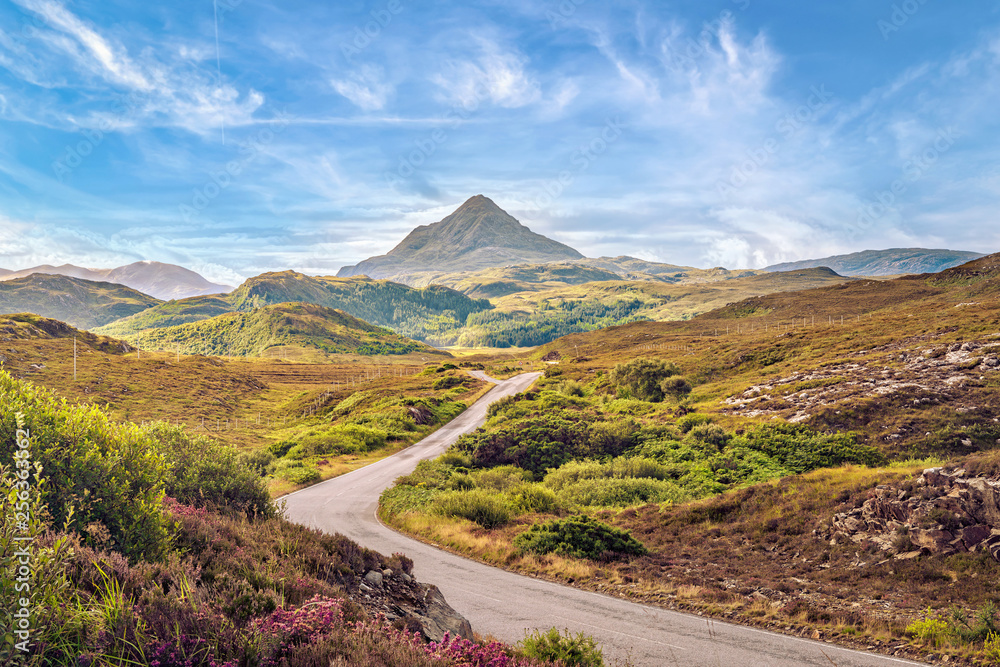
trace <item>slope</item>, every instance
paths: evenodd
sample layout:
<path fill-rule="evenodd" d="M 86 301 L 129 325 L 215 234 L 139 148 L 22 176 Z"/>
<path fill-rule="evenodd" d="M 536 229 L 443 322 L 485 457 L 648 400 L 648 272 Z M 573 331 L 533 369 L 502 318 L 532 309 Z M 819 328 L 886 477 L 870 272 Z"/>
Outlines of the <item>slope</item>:
<path fill-rule="evenodd" d="M 981 257 L 983 253 L 947 250 L 934 250 L 915 248 L 897 249 L 870 250 L 820 259 L 785 263 L 767 267 L 764 271 L 785 271 L 826 266 L 844 276 L 881 276 L 909 274 L 935 273 Z"/>
<path fill-rule="evenodd" d="M 680 284 L 708 283 L 747 277 L 762 273 L 757 271 L 731 271 L 723 268 L 701 269 L 649 262 L 629 257 L 585 259 L 537 264 L 523 264 L 462 272 L 429 271 L 414 273 L 398 278 L 402 283 L 416 287 L 435 285 L 447 286 L 475 298 L 497 298 L 521 292 L 535 292 L 593 282 L 618 281 L 647 281 Z"/>
<path fill-rule="evenodd" d="M 17 271 L 8 271 L 0 270 L 0 281 L 23 277 L 33 274 L 60 275 L 99 282 L 104 281 L 124 285 L 163 300 L 229 292 L 233 288 L 227 285 L 214 284 L 195 272 L 180 266 L 150 261 L 142 261 L 111 269 L 90 269 L 67 264 L 59 266 L 44 265 Z"/>
<path fill-rule="evenodd" d="M 749 296 L 822 286 L 839 285 L 850 280 L 825 269 L 765 274 L 712 282 L 679 285 L 650 281 L 606 281 L 512 294 L 494 300 L 495 310 L 473 314 L 456 339 L 458 345 L 465 347 L 520 347 L 544 344 L 560 336 L 643 320 L 684 320 Z"/>
<path fill-rule="evenodd" d="M 108 282 L 98 282 L 59 275 L 35 274 L 0 282 L 0 313 L 30 312 L 63 321 L 79 328 L 87 329 L 97 327 L 144 310 L 162 302 L 153 297 L 122 285 Z"/>
<path fill-rule="evenodd" d="M 426 355 L 449 356 L 426 346 L 405 338 L 388 330 L 357 319 L 341 311 L 312 304 L 290 302 L 221 315 L 189 324 L 146 330 L 124 337 L 139 348 L 175 350 L 185 354 L 263 356 L 271 348 L 305 348 L 325 354 L 402 355 L 418 351 Z"/>
<path fill-rule="evenodd" d="M 547 262 L 583 258 L 581 254 L 572 248 L 531 231 L 485 196 L 478 195 L 469 199 L 453 213 L 439 222 L 415 228 L 398 245 L 385 255 L 370 258 L 354 266 L 343 267 L 337 274 L 341 277 L 367 275 L 374 278 L 396 278 L 423 271 L 464 271 L 515 264 Z"/>
<path fill-rule="evenodd" d="M 351 278 L 313 277 L 290 271 L 263 274 L 250 279 L 229 295 L 191 298 L 162 304 L 137 315 L 101 328 L 99 333 L 126 338 L 142 330 L 194 322 L 230 312 L 243 312 L 262 306 L 288 302 L 301 302 L 339 309 L 352 316 L 379 326 L 386 326 L 403 335 L 430 342 L 439 341 L 442 336 L 464 325 L 470 314 L 492 308 L 488 301 L 472 299 L 447 288 L 434 286 L 419 290 L 388 281 L 356 277 Z"/>

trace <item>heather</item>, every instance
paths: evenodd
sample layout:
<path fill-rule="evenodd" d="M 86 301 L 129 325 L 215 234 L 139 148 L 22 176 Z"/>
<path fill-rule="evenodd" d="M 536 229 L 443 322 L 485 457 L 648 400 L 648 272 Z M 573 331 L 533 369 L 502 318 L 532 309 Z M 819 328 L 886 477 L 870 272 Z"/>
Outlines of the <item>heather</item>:
<path fill-rule="evenodd" d="M 446 637 L 430 643 L 422 633 L 417 609 L 426 590 L 411 578 L 413 563 L 403 555 L 382 556 L 340 535 L 331 535 L 283 520 L 266 492 L 264 469 L 252 458 L 163 422 L 144 426 L 112 422 L 100 408 L 67 404 L 48 392 L 0 373 L 0 428 L 3 461 L 18 462 L 18 467 L 0 462 L 0 589 L 3 600 L 15 600 L 20 582 L 29 584 L 32 598 L 32 631 L 26 665 L 67 665 L 181 667 L 291 667 L 337 663 L 393 666 L 434 665 L 509 667 L 542 664 L 516 655 L 513 648 Z M 32 569 L 23 582 L 17 580 L 18 549 L 23 535 L 31 535 Z M 374 569 L 393 581 L 368 594 L 360 594 L 362 577 Z M 18 659 L 13 633 L 0 634 L 0 664 Z M 23 470 L 28 479 L 30 513 L 18 505 L 17 474 Z M 31 448 L 15 457 L 16 429 L 30 430 Z M 14 606 L 4 604 L 0 617 L 3 628 L 14 628 Z"/>

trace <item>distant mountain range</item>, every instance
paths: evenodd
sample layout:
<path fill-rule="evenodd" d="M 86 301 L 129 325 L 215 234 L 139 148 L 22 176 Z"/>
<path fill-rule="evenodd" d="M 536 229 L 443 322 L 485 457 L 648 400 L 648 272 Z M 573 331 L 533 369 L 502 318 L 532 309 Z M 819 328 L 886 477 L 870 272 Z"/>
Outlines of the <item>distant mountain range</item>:
<path fill-rule="evenodd" d="M 225 293 L 234 290 L 231 286 L 212 283 L 197 273 L 180 266 L 150 261 L 142 261 L 111 269 L 90 269 L 67 264 L 59 266 L 44 265 L 17 271 L 0 269 L 0 280 L 7 280 L 25 277 L 32 274 L 44 274 L 65 276 L 93 281 L 121 284 L 161 300 L 180 299 L 188 297 Z"/>
<path fill-rule="evenodd" d="M 467 271 L 518 264 L 535 264 L 566 260 L 583 259 L 583 255 L 570 247 L 531 231 L 485 196 L 477 195 L 468 200 L 453 213 L 437 223 L 417 227 L 386 255 L 369 258 L 354 266 L 343 267 L 338 273 L 338 277 L 365 275 L 374 278 L 387 278 L 392 279 L 430 270 L 439 271 Z"/>
<path fill-rule="evenodd" d="M 912 248 L 898 249 L 871 250 L 813 260 L 784 263 L 766 267 L 765 272 L 786 271 L 820 267 L 827 267 L 843 276 L 884 276 L 906 274 L 936 273 L 985 256 L 981 253 L 962 251 Z"/>

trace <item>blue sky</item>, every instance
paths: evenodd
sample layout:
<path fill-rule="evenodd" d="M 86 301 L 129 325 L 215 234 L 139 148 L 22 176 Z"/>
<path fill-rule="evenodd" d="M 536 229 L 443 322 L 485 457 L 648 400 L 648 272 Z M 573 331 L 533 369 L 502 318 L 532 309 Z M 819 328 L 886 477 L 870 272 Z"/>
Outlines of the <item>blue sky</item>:
<path fill-rule="evenodd" d="M 1000 248 L 1000 6 L 983 2 L 844 0 L 829 4 L 784 0 L 568 0 L 358 1 L 277 3 L 258 0 L 144 3 L 109 0 L 2 0 L 0 12 L 0 268 L 17 269 L 48 262 L 108 267 L 145 259 L 179 263 L 230 285 L 269 269 L 327 273 L 390 249 L 414 226 L 439 220 L 473 194 L 485 194 L 531 228 L 594 256 L 623 254 L 677 264 L 741 268 L 871 248 L 922 246 L 994 252 Z"/>

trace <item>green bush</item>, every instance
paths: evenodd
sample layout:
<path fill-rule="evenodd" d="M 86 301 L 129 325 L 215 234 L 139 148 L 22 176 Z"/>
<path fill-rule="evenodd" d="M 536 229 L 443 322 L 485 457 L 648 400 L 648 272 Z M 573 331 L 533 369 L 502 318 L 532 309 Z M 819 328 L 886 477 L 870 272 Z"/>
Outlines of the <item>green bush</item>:
<path fill-rule="evenodd" d="M 692 496 L 674 482 L 654 479 L 620 478 L 597 478 L 582 480 L 564 487 L 560 493 L 560 498 L 567 502 L 583 506 L 602 507 L 626 507 L 656 503 L 667 503 L 676 504 L 689 500 Z"/>
<path fill-rule="evenodd" d="M 167 546 L 167 536 L 161 512 L 164 479 L 168 476 L 168 460 L 149 433 L 135 424 L 112 422 L 99 407 L 88 405 L 69 405 L 48 391 L 14 379 L 6 372 L 0 370 L 0 461 L 11 461 L 16 447 L 17 413 L 23 414 L 24 427 L 30 431 L 32 461 L 41 464 L 48 483 L 41 489 L 42 501 L 56 526 L 67 525 L 87 540 L 93 539 L 85 529 L 90 524 L 102 524 L 109 534 L 112 548 L 131 558 L 159 559 Z"/>
<path fill-rule="evenodd" d="M 507 500 L 502 495 L 479 489 L 452 492 L 437 497 L 432 504 L 433 511 L 444 516 L 459 517 L 467 519 L 485 528 L 490 529 L 506 525 L 513 517 L 513 509 Z"/>
<path fill-rule="evenodd" d="M 647 554 L 646 548 L 626 531 L 608 525 L 587 516 L 581 515 L 534 525 L 514 539 L 514 544 L 520 551 L 542 554 L 555 553 L 561 555 L 587 559 L 610 558 Z"/>
<path fill-rule="evenodd" d="M 712 423 L 711 417 L 702 414 L 692 413 L 681 417 L 677 421 L 677 428 L 683 433 L 687 433 L 692 430 L 695 426 Z"/>
<path fill-rule="evenodd" d="M 525 657 L 548 662 L 558 662 L 569 667 L 604 667 L 603 654 L 594 639 L 581 633 L 573 636 L 567 629 L 563 635 L 555 627 L 545 632 L 537 631 L 525 637 L 518 645 L 519 652 Z"/>
<path fill-rule="evenodd" d="M 565 380 L 556 385 L 556 391 L 561 394 L 571 397 L 584 397 L 584 390 L 583 386 L 580 382 L 573 380 Z"/>
<path fill-rule="evenodd" d="M 733 444 L 760 451 L 776 460 L 793 472 L 800 473 L 820 468 L 836 466 L 848 463 L 875 466 L 884 464 L 887 460 L 876 448 L 861 444 L 854 433 L 821 434 L 804 425 L 788 424 L 768 424 L 753 429 L 733 439 Z"/>
<path fill-rule="evenodd" d="M 446 375 L 435 380 L 432 384 L 433 389 L 438 390 L 446 390 L 464 384 L 464 378 L 456 375 Z"/>
<path fill-rule="evenodd" d="M 673 376 L 660 380 L 659 387 L 665 398 L 671 398 L 675 400 L 682 398 L 691 393 L 692 387 L 689 381 L 685 378 L 681 376 Z"/>
<path fill-rule="evenodd" d="M 300 484 L 315 483 L 321 480 L 321 475 L 319 471 L 315 466 L 309 465 L 299 460 L 291 460 L 285 459 L 277 462 L 275 466 L 275 476 L 295 484 Z"/>
<path fill-rule="evenodd" d="M 190 434 L 184 428 L 157 422 L 146 427 L 146 431 L 157 443 L 169 462 L 169 469 L 164 481 L 164 492 L 181 503 L 198 507 L 210 506 L 223 513 L 237 513 L 266 518 L 275 517 L 276 511 L 260 471 L 249 465 L 245 456 L 204 436 Z"/>
<path fill-rule="evenodd" d="M 273 443 L 268 446 L 268 451 L 276 458 L 284 457 L 290 449 L 294 447 L 297 443 L 290 440 L 286 440 L 274 443 Z"/>
<path fill-rule="evenodd" d="M 677 366 L 670 362 L 660 359 L 637 358 L 630 361 L 616 365 L 610 375 L 610 380 L 618 388 L 620 395 L 627 396 L 650 402 L 659 402 L 663 400 L 665 394 L 660 384 L 666 379 L 679 374 L 679 370 Z"/>

